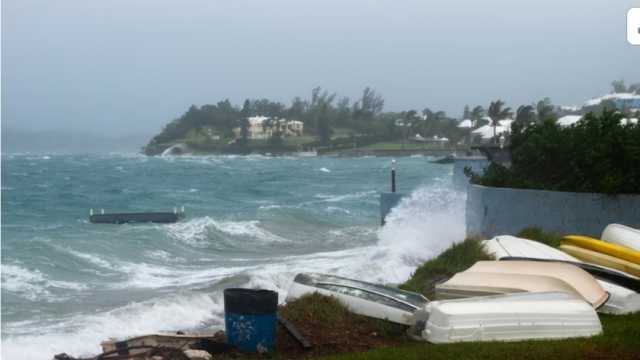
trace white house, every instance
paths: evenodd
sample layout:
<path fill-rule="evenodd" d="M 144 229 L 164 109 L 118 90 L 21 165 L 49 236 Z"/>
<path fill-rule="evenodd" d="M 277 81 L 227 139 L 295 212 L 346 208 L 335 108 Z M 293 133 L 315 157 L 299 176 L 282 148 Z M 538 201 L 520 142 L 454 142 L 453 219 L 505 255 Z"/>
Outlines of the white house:
<path fill-rule="evenodd" d="M 490 125 L 485 125 L 481 127 L 472 131 L 472 135 L 480 137 L 483 141 L 488 141 L 494 138 L 494 127 Z M 501 134 L 506 133 L 506 134 L 510 133 L 510 127 L 500 125 L 495 127 L 495 134 L 498 138 Z"/>
<path fill-rule="evenodd" d="M 584 105 L 586 107 L 595 106 L 599 105 L 604 101 L 609 100 L 613 102 L 618 110 L 622 110 L 624 108 L 635 108 L 640 107 L 640 95 L 632 93 L 612 93 L 596 98 L 591 99 L 586 101 Z"/>
<path fill-rule="evenodd" d="M 567 115 L 562 117 L 557 120 L 557 124 L 562 127 L 567 127 L 572 125 L 578 122 L 582 117 L 581 115 Z"/>
<path fill-rule="evenodd" d="M 465 129 L 472 128 L 473 126 L 473 121 L 469 119 L 464 119 L 456 126 L 459 128 Z"/>
<path fill-rule="evenodd" d="M 295 120 L 279 119 L 272 119 L 266 116 L 254 116 L 247 118 L 249 124 L 248 133 L 250 139 L 268 139 L 276 132 L 280 133 L 284 136 L 302 136 L 304 126 L 303 122 Z M 233 131 L 237 138 L 241 136 L 241 127 L 237 127 L 233 129 Z"/>

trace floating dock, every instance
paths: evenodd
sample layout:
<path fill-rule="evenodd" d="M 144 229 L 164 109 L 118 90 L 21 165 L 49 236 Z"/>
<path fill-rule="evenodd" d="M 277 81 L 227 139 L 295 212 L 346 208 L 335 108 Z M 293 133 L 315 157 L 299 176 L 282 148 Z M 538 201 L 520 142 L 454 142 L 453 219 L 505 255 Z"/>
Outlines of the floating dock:
<path fill-rule="evenodd" d="M 92 223 L 116 224 L 135 223 L 174 223 L 184 218 L 185 217 L 184 208 L 179 211 L 175 208 L 173 212 L 142 212 L 120 213 L 105 213 L 103 209 L 99 214 L 94 214 L 92 208 L 90 211 L 89 221 Z"/>

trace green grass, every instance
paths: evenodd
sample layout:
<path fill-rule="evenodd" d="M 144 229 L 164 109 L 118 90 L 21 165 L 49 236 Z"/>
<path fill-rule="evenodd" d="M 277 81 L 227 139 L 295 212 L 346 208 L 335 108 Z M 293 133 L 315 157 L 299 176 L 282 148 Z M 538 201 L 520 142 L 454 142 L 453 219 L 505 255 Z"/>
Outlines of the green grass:
<path fill-rule="evenodd" d="M 604 330 L 603 334 L 590 338 L 549 341 L 487 342 L 444 344 L 414 343 L 405 345 L 375 349 L 367 352 L 359 353 L 343 354 L 331 357 L 331 359 L 427 359 L 431 360 L 444 359 L 560 359 L 640 359 L 640 312 L 626 316 L 600 315 Z"/>
<path fill-rule="evenodd" d="M 556 233 L 546 232 L 539 228 L 535 227 L 530 227 L 524 229 L 517 234 L 517 236 L 528 239 L 537 241 L 556 248 L 560 246 L 560 241 L 562 236 Z"/>
<path fill-rule="evenodd" d="M 313 323 L 316 331 L 320 328 L 326 328 L 328 332 L 333 328 L 348 328 L 358 326 L 363 326 L 371 331 L 375 331 L 383 336 L 389 336 L 393 337 L 404 336 L 405 327 L 400 325 L 381 320 L 355 314 L 348 310 L 347 307 L 335 298 L 322 295 L 317 293 L 313 293 L 290 302 L 280 310 L 280 314 L 289 320 L 295 323 Z"/>
<path fill-rule="evenodd" d="M 333 133 L 331 137 L 333 139 L 343 138 L 347 138 L 351 136 L 354 132 L 352 129 L 346 128 L 333 128 Z"/>
<path fill-rule="evenodd" d="M 489 256 L 482 251 L 481 245 L 479 240 L 475 238 L 470 238 L 460 243 L 454 244 L 437 257 L 428 261 L 418 268 L 414 272 L 409 280 L 400 286 L 403 289 L 422 293 L 429 298 L 433 298 L 433 291 L 436 282 L 443 280 L 457 273 L 465 270 L 480 260 L 490 260 Z"/>
<path fill-rule="evenodd" d="M 308 135 L 304 135 L 302 136 L 292 137 L 288 137 L 284 138 L 284 144 L 287 146 L 296 146 L 308 144 L 313 142 L 317 139 L 315 137 Z"/>

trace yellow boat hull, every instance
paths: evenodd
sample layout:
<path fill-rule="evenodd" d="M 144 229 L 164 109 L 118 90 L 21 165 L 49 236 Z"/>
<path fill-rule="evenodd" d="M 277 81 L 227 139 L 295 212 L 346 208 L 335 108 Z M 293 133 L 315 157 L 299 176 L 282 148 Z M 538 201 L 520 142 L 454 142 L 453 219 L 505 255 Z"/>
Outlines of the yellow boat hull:
<path fill-rule="evenodd" d="M 595 251 L 572 245 L 561 245 L 560 249 L 566 253 L 575 257 L 585 262 L 607 267 L 622 271 L 634 276 L 640 277 L 640 265 L 612 256 Z"/>
<path fill-rule="evenodd" d="M 635 264 L 640 265 L 640 252 L 630 248 L 596 239 L 585 236 L 573 235 L 562 237 L 561 244 L 564 245 L 568 245 L 578 247 L 618 258 Z"/>

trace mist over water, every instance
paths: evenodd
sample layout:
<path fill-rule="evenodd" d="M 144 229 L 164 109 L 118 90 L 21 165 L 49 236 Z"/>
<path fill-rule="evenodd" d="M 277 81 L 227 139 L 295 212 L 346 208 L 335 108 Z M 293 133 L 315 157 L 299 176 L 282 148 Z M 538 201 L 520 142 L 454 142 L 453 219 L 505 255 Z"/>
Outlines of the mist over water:
<path fill-rule="evenodd" d="M 99 353 L 99 342 L 110 337 L 121 337 L 161 331 L 223 329 L 222 289 L 234 286 L 267 288 L 278 291 L 282 302 L 295 274 L 302 271 L 326 272 L 385 284 L 405 281 L 417 265 L 464 237 L 464 195 L 451 189 L 452 166 L 432 164 L 424 157 L 402 158 L 398 164 L 399 190 L 411 194 L 392 211 L 384 228 L 379 227 L 378 193 L 388 188 L 390 158 L 367 158 L 228 156 L 151 158 L 134 155 L 11 155 L 2 158 L 2 358 L 47 359 L 62 351 L 77 356 Z M 185 204 L 188 217 L 180 223 L 165 225 L 95 225 L 87 222 L 88 208 L 125 211 L 168 210 Z"/>

